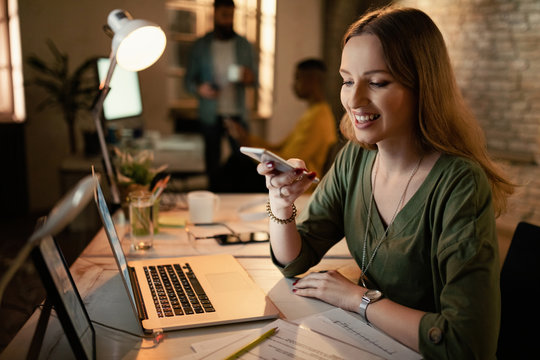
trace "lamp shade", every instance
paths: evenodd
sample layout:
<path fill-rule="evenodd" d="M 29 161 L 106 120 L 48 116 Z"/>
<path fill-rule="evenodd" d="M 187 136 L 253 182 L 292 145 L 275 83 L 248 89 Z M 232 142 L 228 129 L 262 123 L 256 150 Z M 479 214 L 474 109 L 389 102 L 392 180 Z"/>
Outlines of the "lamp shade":
<path fill-rule="evenodd" d="M 150 66 L 159 59 L 165 49 L 166 41 L 166 37 L 162 29 L 154 23 L 145 20 L 135 19 L 126 11 L 118 9 L 111 11 L 108 17 L 108 25 L 114 33 L 112 44 L 112 51 L 116 58 L 117 64 L 129 71 L 140 71 Z"/>

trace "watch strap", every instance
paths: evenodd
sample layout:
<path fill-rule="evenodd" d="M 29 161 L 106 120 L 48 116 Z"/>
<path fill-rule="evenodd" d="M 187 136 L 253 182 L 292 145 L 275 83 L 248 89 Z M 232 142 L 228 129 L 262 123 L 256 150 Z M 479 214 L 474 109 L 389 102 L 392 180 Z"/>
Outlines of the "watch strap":
<path fill-rule="evenodd" d="M 364 295 L 358 309 L 359 309 L 358 312 L 361 317 L 362 321 L 367 324 L 370 325 L 366 315 L 366 311 L 368 306 L 371 301 L 369 298 Z"/>

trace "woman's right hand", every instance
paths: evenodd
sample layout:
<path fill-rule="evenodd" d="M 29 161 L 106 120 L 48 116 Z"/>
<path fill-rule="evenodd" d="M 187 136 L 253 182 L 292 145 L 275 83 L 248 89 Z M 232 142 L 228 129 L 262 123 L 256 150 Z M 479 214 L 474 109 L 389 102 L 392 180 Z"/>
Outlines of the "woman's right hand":
<path fill-rule="evenodd" d="M 266 185 L 269 191 L 269 197 L 272 210 L 276 216 L 280 217 L 280 215 L 288 212 L 290 207 L 298 197 L 304 193 L 309 187 L 316 176 L 316 172 L 310 172 L 306 174 L 305 164 L 302 160 L 293 158 L 286 161 L 295 168 L 293 171 L 283 172 L 276 170 L 272 161 L 262 162 L 258 165 L 257 170 L 260 174 L 266 176 Z"/>

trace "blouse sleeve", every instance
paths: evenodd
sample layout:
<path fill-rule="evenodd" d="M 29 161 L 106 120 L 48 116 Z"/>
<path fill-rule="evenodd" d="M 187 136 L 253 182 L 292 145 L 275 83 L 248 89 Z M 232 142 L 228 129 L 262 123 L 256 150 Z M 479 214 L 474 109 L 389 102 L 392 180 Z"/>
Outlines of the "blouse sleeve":
<path fill-rule="evenodd" d="M 435 208 L 431 213 L 433 217 L 430 222 L 432 226 L 431 253 L 435 302 L 438 311 L 424 315 L 419 326 L 419 348 L 426 359 L 495 359 L 500 319 L 499 261 L 494 212 L 492 202 L 490 185 L 482 170 L 476 167 L 469 167 L 461 173 L 454 173 L 438 193 Z"/>
<path fill-rule="evenodd" d="M 334 164 L 318 185 L 305 209 L 301 213 L 298 218 L 297 228 L 302 239 L 302 247 L 299 256 L 290 263 L 285 266 L 278 263 L 271 252 L 274 263 L 286 277 L 292 277 L 305 272 L 320 262 L 325 253 L 344 237 L 343 220 L 343 191 L 345 180 L 344 174 L 348 163 L 344 160 L 343 151 L 347 146 L 345 146 L 337 156 Z"/>

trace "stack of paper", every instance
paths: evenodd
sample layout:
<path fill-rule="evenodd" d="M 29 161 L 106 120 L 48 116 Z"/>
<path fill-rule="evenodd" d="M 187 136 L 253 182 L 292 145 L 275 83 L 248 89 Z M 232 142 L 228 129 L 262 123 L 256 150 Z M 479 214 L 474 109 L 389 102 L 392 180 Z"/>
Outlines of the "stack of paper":
<path fill-rule="evenodd" d="M 253 331 L 242 332 L 219 339 L 192 344 L 192 349 L 197 352 L 182 359 L 224 359 L 255 340 L 270 329 L 277 327 L 278 331 L 247 352 L 250 359 L 294 359 L 298 358 L 313 359 L 400 359 L 409 360 L 422 359 L 421 355 L 413 351 L 374 328 L 367 325 L 354 315 L 341 309 L 336 308 L 325 312 L 301 319 L 294 323 L 283 320 L 277 320 L 260 329 Z"/>

